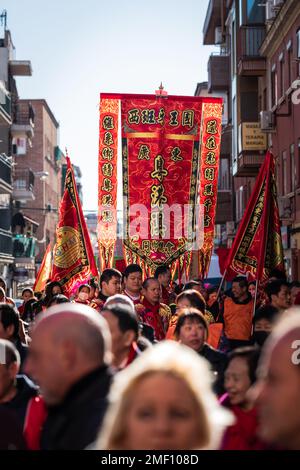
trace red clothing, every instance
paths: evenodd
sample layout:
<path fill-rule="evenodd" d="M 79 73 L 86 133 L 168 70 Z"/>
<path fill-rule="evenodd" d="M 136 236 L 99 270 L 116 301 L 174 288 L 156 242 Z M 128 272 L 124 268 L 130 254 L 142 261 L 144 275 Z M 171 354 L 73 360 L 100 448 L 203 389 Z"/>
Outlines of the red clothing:
<path fill-rule="evenodd" d="M 246 411 L 238 406 L 230 404 L 227 393 L 220 398 L 220 403 L 227 408 L 234 414 L 236 422 L 231 426 L 228 427 L 224 435 L 221 450 L 266 450 L 267 446 L 261 441 L 257 435 L 258 421 L 256 408 Z"/>
<path fill-rule="evenodd" d="M 134 304 L 135 305 L 141 304 L 142 302 L 141 296 L 140 296 L 137 298 L 132 297 L 125 289 L 123 293 L 123 294 L 130 298 Z"/>
<path fill-rule="evenodd" d="M 170 303 L 170 294 L 168 290 L 162 285 L 161 288 L 162 295 L 161 297 L 162 303 L 166 304 L 167 305 L 171 304 Z"/>
<path fill-rule="evenodd" d="M 18 309 L 19 312 L 21 317 L 22 317 L 24 312 L 25 307 L 25 303 L 24 301 Z"/>
<path fill-rule="evenodd" d="M 40 450 L 40 439 L 43 426 L 46 420 L 47 415 L 47 411 L 45 403 L 43 399 L 39 396 L 32 398 L 28 404 L 23 431 L 26 444 L 28 450 Z"/>
<path fill-rule="evenodd" d="M 155 337 L 158 341 L 165 339 L 165 332 L 163 322 L 159 312 L 160 308 L 160 304 L 152 305 L 144 298 L 142 303 L 145 308 L 140 314 L 142 321 L 150 326 L 154 329 Z"/>
<path fill-rule="evenodd" d="M 254 303 L 253 299 L 248 298 L 250 300 L 243 303 L 239 303 L 235 302 L 231 297 L 227 297 L 224 302 L 224 328 L 225 336 L 229 339 L 246 341 L 250 339 L 252 332 L 252 324 Z"/>

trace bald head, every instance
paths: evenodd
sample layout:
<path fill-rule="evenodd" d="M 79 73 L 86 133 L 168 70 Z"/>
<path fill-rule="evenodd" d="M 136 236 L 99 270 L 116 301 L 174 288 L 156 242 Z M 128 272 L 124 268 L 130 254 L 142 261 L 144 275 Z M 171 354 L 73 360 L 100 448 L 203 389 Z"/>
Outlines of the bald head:
<path fill-rule="evenodd" d="M 258 371 L 258 381 L 254 390 L 259 416 L 259 432 L 261 437 L 268 442 L 276 444 L 289 449 L 300 450 L 300 396 L 299 392 L 300 388 L 300 308 L 295 308 L 283 316 L 276 325 L 267 342 L 263 352 Z"/>
<path fill-rule="evenodd" d="M 104 365 L 111 364 L 111 342 L 109 328 L 104 318 L 92 308 L 78 303 L 67 303 L 53 306 L 40 316 L 32 332 L 32 338 L 26 370 L 40 385 L 46 401 L 50 404 L 59 403 L 72 385 L 90 372 Z"/>

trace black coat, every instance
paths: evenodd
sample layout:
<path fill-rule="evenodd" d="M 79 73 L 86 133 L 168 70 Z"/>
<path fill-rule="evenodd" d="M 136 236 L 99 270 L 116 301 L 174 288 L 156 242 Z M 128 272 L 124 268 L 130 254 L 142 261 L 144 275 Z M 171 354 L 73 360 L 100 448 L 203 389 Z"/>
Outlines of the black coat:
<path fill-rule="evenodd" d="M 205 344 L 199 354 L 203 357 L 210 363 L 211 369 L 215 376 L 215 382 L 213 388 L 215 392 L 218 396 L 222 395 L 225 392 L 224 387 L 224 373 L 227 366 L 228 362 L 227 356 L 223 353 L 213 348 L 207 344 Z"/>
<path fill-rule="evenodd" d="M 82 450 L 95 441 L 103 419 L 107 406 L 107 398 L 112 378 L 112 373 L 110 369 L 104 366 L 94 371 L 83 378 L 73 386 L 61 404 L 54 407 L 49 407 L 48 412 L 48 416 L 42 432 L 41 445 L 41 450 Z"/>
<path fill-rule="evenodd" d="M 16 380 L 17 393 L 13 399 L 8 402 L 4 403 L 0 405 L 8 409 L 12 412 L 22 428 L 24 427 L 24 424 L 28 405 L 31 399 L 38 395 L 38 388 L 27 376 L 23 375 L 17 375 Z"/>

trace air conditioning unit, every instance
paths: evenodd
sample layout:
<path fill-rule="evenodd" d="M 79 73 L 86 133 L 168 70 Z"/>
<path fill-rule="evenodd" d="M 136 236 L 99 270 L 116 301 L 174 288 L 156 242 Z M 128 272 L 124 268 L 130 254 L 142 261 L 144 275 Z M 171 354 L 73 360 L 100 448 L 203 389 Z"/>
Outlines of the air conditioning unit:
<path fill-rule="evenodd" d="M 216 27 L 215 30 L 215 45 L 220 45 L 224 43 L 224 40 L 222 31 L 222 27 Z"/>
<path fill-rule="evenodd" d="M 290 221 L 292 218 L 292 213 L 293 209 L 292 206 L 292 202 L 290 198 L 286 197 L 282 196 L 284 197 L 278 197 L 278 202 L 279 216 L 281 220 L 283 220 Z"/>
<path fill-rule="evenodd" d="M 274 9 L 274 4 L 272 0 L 269 0 L 266 4 L 266 21 L 269 22 L 273 21 L 276 16 L 276 13 Z"/>
<path fill-rule="evenodd" d="M 260 114 L 260 124 L 261 130 L 266 132 L 275 130 L 275 122 L 274 113 L 273 113 L 270 111 L 261 111 Z"/>

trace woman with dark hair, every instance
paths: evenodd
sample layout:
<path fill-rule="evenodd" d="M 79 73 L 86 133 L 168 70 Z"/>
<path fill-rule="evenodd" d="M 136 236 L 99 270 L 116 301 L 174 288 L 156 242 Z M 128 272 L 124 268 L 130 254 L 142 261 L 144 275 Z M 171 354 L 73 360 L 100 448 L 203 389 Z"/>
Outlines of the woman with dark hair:
<path fill-rule="evenodd" d="M 70 300 L 65 295 L 61 294 L 57 294 L 56 296 L 55 294 L 49 302 L 47 306 L 47 308 L 50 308 L 51 306 L 60 304 L 65 303 L 70 303 Z"/>
<path fill-rule="evenodd" d="M 207 311 L 206 307 L 206 303 L 203 296 L 198 291 L 191 289 L 182 292 L 177 296 L 176 301 L 176 313 L 171 318 L 166 336 L 167 339 L 175 339 L 174 334 L 178 318 L 178 313 L 181 309 L 185 308 L 189 308 L 193 307 L 200 311 L 204 316 L 209 325 L 210 322 L 214 322 L 213 316 Z"/>
<path fill-rule="evenodd" d="M 63 289 L 61 285 L 58 281 L 51 281 L 46 284 L 44 295 L 40 300 L 33 305 L 33 311 L 35 315 L 39 314 L 41 312 L 46 309 L 54 296 L 58 294 L 64 294 Z"/>
<path fill-rule="evenodd" d="M 257 412 L 252 400 L 249 390 L 256 380 L 256 371 L 260 352 L 258 348 L 249 346 L 236 349 L 229 354 L 228 359 L 228 365 L 225 374 L 224 386 L 227 393 L 221 397 L 220 402 L 221 404 L 232 411 L 235 416 L 235 423 L 227 429 L 224 436 L 222 450 L 262 450 L 266 449 L 266 445 L 257 437 L 257 429 L 258 425 Z"/>

